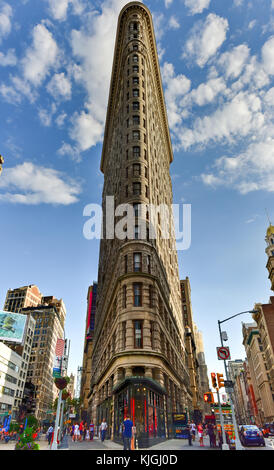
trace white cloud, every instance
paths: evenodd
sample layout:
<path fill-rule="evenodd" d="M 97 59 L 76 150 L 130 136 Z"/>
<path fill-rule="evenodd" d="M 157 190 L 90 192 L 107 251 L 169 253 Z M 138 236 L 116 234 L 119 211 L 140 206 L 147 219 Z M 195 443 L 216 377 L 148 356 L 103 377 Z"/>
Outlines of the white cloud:
<path fill-rule="evenodd" d="M 6 54 L 0 52 L 0 66 L 15 66 L 17 62 L 17 60 L 14 49 L 9 49 Z"/>
<path fill-rule="evenodd" d="M 67 114 L 64 112 L 61 113 L 61 114 L 56 117 L 55 121 L 58 127 L 62 127 L 64 124 L 66 117 L 67 119 Z"/>
<path fill-rule="evenodd" d="M 52 118 L 51 113 L 50 113 L 45 109 L 41 109 L 38 111 L 38 115 L 41 122 L 43 126 L 48 127 L 51 125 Z"/>
<path fill-rule="evenodd" d="M 189 90 L 191 85 L 191 81 L 185 76 L 181 74 L 175 76 L 174 68 L 172 64 L 165 62 L 161 70 L 163 82 L 165 86 L 165 97 L 167 109 L 169 124 L 172 129 L 182 122 L 182 110 L 179 104 L 182 98 Z"/>
<path fill-rule="evenodd" d="M 274 192 L 274 139 L 270 138 L 265 141 L 256 142 L 249 145 L 246 151 L 234 157 L 222 157 L 216 160 L 215 165 L 215 174 L 205 174 L 201 175 L 203 182 L 207 185 L 215 187 L 220 186 L 225 186 L 235 188 L 242 194 L 246 194 L 252 191 L 261 190 L 270 192 Z"/>
<path fill-rule="evenodd" d="M 68 6 L 70 2 L 70 0 L 48 0 L 49 2 L 49 6 L 50 12 L 53 18 L 57 20 L 63 21 L 66 19 Z"/>
<path fill-rule="evenodd" d="M 0 11 L 0 42 L 1 44 L 3 38 L 7 36 L 10 33 L 11 29 L 11 18 L 13 13 L 12 10 L 11 6 L 6 3 L 3 3 L 1 8 Z"/>
<path fill-rule="evenodd" d="M 0 93 L 4 100 L 11 104 L 19 104 L 21 101 L 21 96 L 14 88 L 3 83 L 1 84 L 0 85 Z"/>
<path fill-rule="evenodd" d="M 269 40 L 265 42 L 262 48 L 262 63 L 265 71 L 270 75 L 274 75 L 274 36 L 269 39 Z"/>
<path fill-rule="evenodd" d="M 68 156 L 72 158 L 74 160 L 78 162 L 81 160 L 79 149 L 75 146 L 73 146 L 67 143 L 63 142 L 61 147 L 58 151 L 58 154 L 64 156 Z"/>
<path fill-rule="evenodd" d="M 201 67 L 203 67 L 209 59 L 213 57 L 226 39 L 226 34 L 229 28 L 227 19 L 218 16 L 212 13 L 210 13 L 204 22 L 198 21 L 191 30 L 190 36 L 185 45 L 182 57 L 186 57 L 194 60 Z"/>
<path fill-rule="evenodd" d="M 165 0 L 165 7 L 167 8 L 172 4 L 173 0 Z"/>
<path fill-rule="evenodd" d="M 58 47 L 50 31 L 43 24 L 39 24 L 34 27 L 32 34 L 33 38 L 32 46 L 27 49 L 25 56 L 22 60 L 23 72 L 24 78 L 29 81 L 35 86 L 39 86 L 49 73 L 51 68 L 55 67 L 58 53 Z"/>
<path fill-rule="evenodd" d="M 249 55 L 249 49 L 247 45 L 243 44 L 235 47 L 230 51 L 224 53 L 219 57 L 218 63 L 224 70 L 227 78 L 234 78 L 238 77 L 241 73 L 248 59 Z"/>
<path fill-rule="evenodd" d="M 226 141 L 231 143 L 235 140 L 246 136 L 254 131 L 258 131 L 264 125 L 264 116 L 261 110 L 261 100 L 254 94 L 250 94 L 241 92 L 230 101 L 225 104 L 210 115 L 202 118 L 197 118 L 194 122 L 192 129 L 180 129 L 180 133 L 179 138 L 182 146 L 186 149 L 195 144 L 200 144 L 204 145 L 210 142 L 222 142 Z"/>
<path fill-rule="evenodd" d="M 184 97 L 181 103 L 182 107 L 189 107 L 194 103 L 199 106 L 203 106 L 207 104 L 212 102 L 219 93 L 224 93 L 226 86 L 225 81 L 220 77 L 216 77 L 218 78 L 213 78 L 209 80 L 205 83 L 200 84 L 196 89 L 194 89 Z"/>
<path fill-rule="evenodd" d="M 56 99 L 61 98 L 67 100 L 71 98 L 71 84 L 69 80 L 65 75 L 64 73 L 58 73 L 60 74 L 55 74 L 51 79 L 46 88 L 47 88 L 48 92 Z"/>
<path fill-rule="evenodd" d="M 169 20 L 169 23 L 168 24 L 170 29 L 178 29 L 180 26 L 180 24 L 175 16 L 171 16 Z"/>
<path fill-rule="evenodd" d="M 84 151 L 95 145 L 100 139 L 102 135 L 104 129 L 102 123 L 98 122 L 92 115 L 84 111 L 79 113 L 75 112 L 72 119 L 73 127 L 70 132 L 70 137 L 77 142 L 78 147 L 80 151 Z"/>
<path fill-rule="evenodd" d="M 85 7 L 85 3 L 83 1 L 79 0 L 47 0 L 49 4 L 49 10 L 51 15 L 55 20 L 62 21 L 66 20 L 69 7 L 70 6 L 72 6 L 72 12 L 77 15 L 78 15 L 82 14 Z"/>
<path fill-rule="evenodd" d="M 75 73 L 74 77 L 78 82 L 82 83 L 87 93 L 87 99 L 84 106 L 84 109 L 74 115 L 70 132 L 71 138 L 75 140 L 80 151 L 86 150 L 102 140 L 107 104 L 115 39 L 118 16 L 122 7 L 127 3 L 127 0 L 104 0 L 101 5 L 101 12 L 93 11 L 88 18 L 88 24 L 85 24 L 81 30 L 72 30 L 71 37 L 71 42 L 73 54 L 77 59 L 78 63 L 73 69 Z M 96 51 L 96 53 L 91 53 L 91 51 Z"/>
<path fill-rule="evenodd" d="M 203 10 L 208 8 L 211 0 L 184 0 L 185 5 L 190 11 L 193 15 L 198 13 L 202 13 Z"/>
<path fill-rule="evenodd" d="M 35 205 L 42 203 L 68 205 L 77 202 L 81 189 L 79 183 L 74 180 L 66 178 L 62 173 L 56 170 L 35 165 L 29 162 L 24 163 L 10 168 L 5 168 L 1 176 L 0 183 L 0 189 L 7 189 L 8 192 L 0 193 L 0 201 L 15 203 Z"/>

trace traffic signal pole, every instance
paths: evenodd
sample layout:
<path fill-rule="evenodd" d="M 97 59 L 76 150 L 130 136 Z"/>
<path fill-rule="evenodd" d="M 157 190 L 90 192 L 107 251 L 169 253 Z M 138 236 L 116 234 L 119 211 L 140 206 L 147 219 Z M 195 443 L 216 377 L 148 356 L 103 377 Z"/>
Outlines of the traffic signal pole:
<path fill-rule="evenodd" d="M 227 392 L 229 400 L 231 406 L 232 418 L 234 428 L 235 438 L 235 449 L 238 450 L 244 450 L 244 449 L 241 444 L 240 437 L 239 439 L 238 427 L 236 419 L 234 405 L 232 395 L 229 389 Z M 221 344 L 222 348 L 224 346 L 223 341 L 221 329 L 221 323 L 227 320 L 229 319 L 221 321 L 218 320 L 218 324 L 220 336 Z M 225 370 L 226 380 L 230 380 L 228 373 L 227 367 L 226 360 L 224 360 L 224 366 Z M 238 314 L 234 316 L 241 315 L 239 314 Z M 241 312 L 244 313 L 248 313 L 246 312 Z M 235 316 L 229 318 L 233 318 Z"/>
<path fill-rule="evenodd" d="M 216 389 L 218 400 L 219 411 L 220 417 L 220 421 L 222 434 L 223 442 L 222 446 L 222 450 L 229 450 L 229 446 L 226 442 L 226 437 L 225 432 L 223 415 L 222 410 L 221 403 L 220 399 L 219 390 L 217 387 Z"/>

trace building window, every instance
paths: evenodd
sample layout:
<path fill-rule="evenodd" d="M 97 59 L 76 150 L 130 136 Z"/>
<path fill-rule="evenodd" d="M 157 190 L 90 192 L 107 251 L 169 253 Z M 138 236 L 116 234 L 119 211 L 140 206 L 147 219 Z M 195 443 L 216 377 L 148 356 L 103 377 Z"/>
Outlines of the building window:
<path fill-rule="evenodd" d="M 126 274 L 128 270 L 128 260 L 127 262 L 128 259 L 126 254 L 124 257 L 124 270 Z"/>
<path fill-rule="evenodd" d="M 133 131 L 132 134 L 133 140 L 140 140 L 140 131 Z"/>
<path fill-rule="evenodd" d="M 133 73 L 139 73 L 139 66 L 134 65 L 133 68 Z"/>
<path fill-rule="evenodd" d="M 136 195 L 141 195 L 141 183 L 139 182 L 134 182 L 133 185 L 133 194 Z"/>
<path fill-rule="evenodd" d="M 134 253 L 133 256 L 133 262 L 134 268 L 134 272 L 140 272 L 141 270 L 141 253 Z"/>
<path fill-rule="evenodd" d="M 135 225 L 134 239 L 137 240 L 139 239 L 139 236 L 140 230 L 138 225 Z"/>
<path fill-rule="evenodd" d="M 127 287 L 125 284 L 123 287 L 123 308 L 126 308 L 127 304 Z"/>
<path fill-rule="evenodd" d="M 138 63 L 139 62 L 139 58 L 137 54 L 134 54 L 133 57 L 133 63 Z"/>
<path fill-rule="evenodd" d="M 152 308 L 153 306 L 153 286 L 151 285 L 149 285 L 149 307 Z"/>
<path fill-rule="evenodd" d="M 142 348 L 143 346 L 143 326 L 141 321 L 134 321 L 134 347 L 137 348 Z"/>
<path fill-rule="evenodd" d="M 122 322 L 122 349 L 125 349 L 126 345 L 126 322 L 124 322 L 126 321 Z"/>
<path fill-rule="evenodd" d="M 132 81 L 134 85 L 137 84 L 139 84 L 139 77 L 133 77 Z"/>
<path fill-rule="evenodd" d="M 133 157 L 135 158 L 140 157 L 140 147 L 134 146 L 133 149 Z"/>
<path fill-rule="evenodd" d="M 137 177 L 141 175 L 141 165 L 137 163 L 138 164 L 133 164 L 133 177 Z"/>
<path fill-rule="evenodd" d="M 140 123 L 140 117 L 138 115 L 134 115 L 133 118 L 133 125 L 139 125 Z"/>
<path fill-rule="evenodd" d="M 134 213 L 135 217 L 138 217 L 139 215 L 139 203 L 134 203 L 133 205 Z"/>
<path fill-rule="evenodd" d="M 143 306 L 142 305 L 142 284 L 140 283 L 135 283 L 133 284 L 134 300 L 134 306 L 137 307 Z"/>
<path fill-rule="evenodd" d="M 139 97 L 139 90 L 137 89 L 133 89 L 133 97 Z"/>
<path fill-rule="evenodd" d="M 133 110 L 139 110 L 140 108 L 138 100 L 137 102 L 133 102 L 132 105 Z"/>
<path fill-rule="evenodd" d="M 148 272 L 150 275 L 151 271 L 151 256 L 149 255 L 147 255 L 147 266 Z"/>

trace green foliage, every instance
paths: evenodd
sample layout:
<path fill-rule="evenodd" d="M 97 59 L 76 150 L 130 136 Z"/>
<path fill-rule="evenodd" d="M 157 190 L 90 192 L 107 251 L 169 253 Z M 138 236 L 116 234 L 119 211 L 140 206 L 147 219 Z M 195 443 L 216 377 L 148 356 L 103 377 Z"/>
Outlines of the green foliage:
<path fill-rule="evenodd" d="M 31 427 L 36 430 L 39 426 L 39 423 L 37 419 L 34 415 L 31 415 L 27 416 L 27 423 L 28 427 Z"/>
<path fill-rule="evenodd" d="M 16 450 L 39 450 L 40 448 L 39 444 L 36 443 L 33 437 L 34 432 L 35 434 L 35 429 L 32 427 L 27 426 L 23 433 L 21 434 L 17 443 L 15 447 Z"/>
<path fill-rule="evenodd" d="M 12 432 L 19 432 L 20 427 L 19 423 L 14 422 L 13 421 L 10 425 L 9 431 Z"/>

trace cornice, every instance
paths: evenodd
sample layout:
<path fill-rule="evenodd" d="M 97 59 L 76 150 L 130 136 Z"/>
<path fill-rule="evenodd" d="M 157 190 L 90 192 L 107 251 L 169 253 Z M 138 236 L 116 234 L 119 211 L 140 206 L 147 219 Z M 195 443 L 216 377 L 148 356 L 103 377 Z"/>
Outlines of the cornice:
<path fill-rule="evenodd" d="M 123 41 L 124 23 L 128 15 L 133 10 L 141 11 L 146 20 L 148 31 L 148 35 L 150 43 L 152 61 L 154 69 L 161 109 L 164 122 L 166 142 L 168 146 L 170 164 L 173 160 L 173 154 L 169 129 L 166 109 L 159 64 L 158 59 L 156 43 L 151 13 L 145 5 L 139 2 L 129 2 L 121 11 L 118 20 L 113 62 L 109 93 L 107 113 L 105 125 L 104 139 L 102 153 L 100 169 L 104 174 L 108 140 L 111 135 L 111 125 L 114 109 L 114 101 L 117 95 L 119 88 L 118 77 L 118 73 L 121 67 L 122 57 L 122 47 Z"/>

